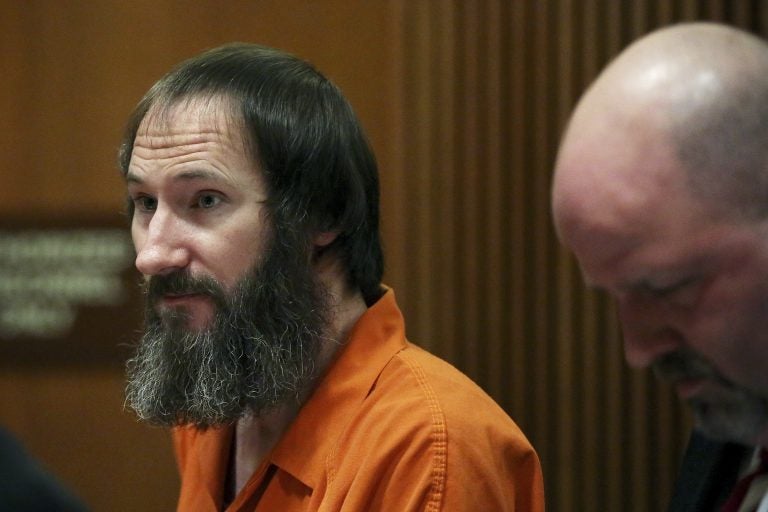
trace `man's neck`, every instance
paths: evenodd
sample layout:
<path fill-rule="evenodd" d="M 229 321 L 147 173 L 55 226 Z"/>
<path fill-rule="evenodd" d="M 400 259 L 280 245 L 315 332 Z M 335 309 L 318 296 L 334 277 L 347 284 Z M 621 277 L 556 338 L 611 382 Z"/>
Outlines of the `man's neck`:
<path fill-rule="evenodd" d="M 343 284 L 343 279 L 336 279 L 326 283 L 332 302 L 330 311 L 331 319 L 327 337 L 323 339 L 315 364 L 317 371 L 317 379 L 300 399 L 284 405 L 275 411 L 258 418 L 249 415 L 240 419 L 236 424 L 230 461 L 230 474 L 227 492 L 230 501 L 238 494 L 290 426 L 304 402 L 309 398 L 317 383 L 326 372 L 340 349 L 347 341 L 352 329 L 367 308 L 360 292 L 348 290 Z"/>
<path fill-rule="evenodd" d="M 250 415 L 243 417 L 236 423 L 230 460 L 230 470 L 226 493 L 230 499 L 226 500 L 230 503 L 245 485 L 279 440 L 292 422 L 301 406 L 297 403 L 291 403 L 283 406 L 277 410 L 258 418 Z"/>

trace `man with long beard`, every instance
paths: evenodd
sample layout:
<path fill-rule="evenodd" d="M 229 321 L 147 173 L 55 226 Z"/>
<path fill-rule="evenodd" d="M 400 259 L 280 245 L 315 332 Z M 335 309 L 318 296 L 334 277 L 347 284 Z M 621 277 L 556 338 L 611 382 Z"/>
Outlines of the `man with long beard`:
<path fill-rule="evenodd" d="M 753 477 L 768 468 L 768 196 L 768 45 L 757 37 L 726 26 L 700 23 L 679 25 L 659 30 L 634 43 L 609 65 L 581 99 L 569 123 L 557 158 L 552 195 L 554 219 L 562 242 L 573 250 L 586 281 L 616 299 L 627 362 L 636 367 L 651 367 L 660 378 L 669 382 L 693 410 L 697 434 L 692 439 L 670 511 L 723 510 L 768 510 L 768 476 Z M 740 485 L 732 486 L 739 472 L 745 477 Z"/>
<path fill-rule="evenodd" d="M 172 427 L 182 483 L 178 510 L 291 511 L 542 510 L 543 494 L 539 459 L 520 430 L 488 396 L 452 366 L 408 343 L 393 291 L 380 285 L 383 266 L 378 229 L 378 179 L 375 161 L 357 120 L 340 91 L 308 64 L 278 51 L 253 45 L 237 44 L 217 48 L 182 63 L 151 88 L 129 121 L 120 159 L 128 190 L 137 267 L 146 279 L 146 330 L 128 367 L 127 402 L 144 421 Z"/>

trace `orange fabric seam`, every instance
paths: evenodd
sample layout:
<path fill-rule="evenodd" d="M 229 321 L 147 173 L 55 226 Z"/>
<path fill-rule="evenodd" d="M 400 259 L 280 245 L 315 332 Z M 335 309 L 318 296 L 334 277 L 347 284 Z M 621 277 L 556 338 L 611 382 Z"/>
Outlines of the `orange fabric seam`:
<path fill-rule="evenodd" d="M 439 512 L 445 488 L 447 449 L 447 436 L 444 415 L 433 389 L 426 380 L 422 367 L 410 360 L 406 351 L 401 351 L 395 356 L 402 359 L 412 371 L 427 399 L 432 418 L 432 437 L 434 441 L 434 450 L 432 476 L 432 492 L 426 510 Z"/>

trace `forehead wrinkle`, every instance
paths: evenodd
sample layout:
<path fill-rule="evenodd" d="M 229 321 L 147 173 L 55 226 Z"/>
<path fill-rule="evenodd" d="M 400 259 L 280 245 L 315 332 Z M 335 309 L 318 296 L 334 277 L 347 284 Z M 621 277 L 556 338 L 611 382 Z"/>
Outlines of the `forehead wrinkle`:
<path fill-rule="evenodd" d="M 252 153 L 252 143 L 241 114 L 236 107 L 236 102 L 225 96 L 208 96 L 203 94 L 170 99 L 160 99 L 148 110 L 140 124 L 137 134 L 136 141 L 141 136 L 149 138 L 151 147 L 163 148 L 166 144 L 163 140 L 157 141 L 156 139 L 178 136 L 190 138 L 190 144 L 210 140 L 222 143 L 246 154 Z M 188 133 L 191 127 L 195 129 L 195 133 Z"/>
<path fill-rule="evenodd" d="M 252 155 L 242 138 L 230 130 L 222 132 L 215 129 L 199 131 L 194 129 L 194 125 L 183 124 L 188 128 L 168 126 L 168 130 L 157 129 L 156 133 L 142 134 L 138 135 L 134 143 L 133 153 L 130 168 L 136 164 L 134 156 L 141 160 L 152 160 L 163 163 L 173 159 L 182 164 L 202 160 L 207 162 L 221 171 L 224 171 L 223 163 L 219 160 L 229 155 L 248 162 L 253 162 Z"/>
<path fill-rule="evenodd" d="M 181 157 L 181 162 L 197 160 L 202 155 L 214 155 L 221 152 L 222 148 L 226 152 L 239 153 L 243 150 L 230 142 L 228 137 L 222 137 L 216 136 L 208 137 L 203 134 L 189 134 L 189 136 L 164 135 L 150 140 L 142 136 L 137 138 L 134 147 L 134 155 L 141 159 L 157 160 L 161 161 Z M 204 161 L 209 159 L 203 156 Z"/>
<path fill-rule="evenodd" d="M 222 133 L 214 129 L 189 131 L 189 129 L 178 129 L 175 124 L 161 127 L 155 124 L 140 131 L 137 135 L 136 140 L 136 144 L 151 149 L 161 149 L 173 146 L 180 146 L 184 147 L 207 143 L 213 141 L 222 141 L 228 138 L 226 133 Z"/>
<path fill-rule="evenodd" d="M 137 158 L 139 167 L 142 161 L 152 161 L 162 163 L 172 159 L 177 165 L 201 160 L 209 163 L 215 167 L 220 168 L 219 160 L 228 156 L 238 158 L 242 157 L 245 161 L 251 161 L 250 156 L 243 145 L 238 139 L 216 131 L 191 131 L 184 129 L 173 132 L 165 132 L 155 135 L 142 134 L 137 136 L 134 146 L 131 166 L 137 165 Z"/>

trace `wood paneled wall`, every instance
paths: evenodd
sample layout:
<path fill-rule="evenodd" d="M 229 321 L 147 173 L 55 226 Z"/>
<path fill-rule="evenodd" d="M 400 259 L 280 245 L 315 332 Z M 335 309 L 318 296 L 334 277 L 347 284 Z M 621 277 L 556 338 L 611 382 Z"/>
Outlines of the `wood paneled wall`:
<path fill-rule="evenodd" d="M 247 0 L 186 2 L 179 0 L 94 1 L 8 0 L 0 5 L 0 38 L 4 78 L 0 82 L 0 143 L 5 157 L 0 163 L 0 213 L 7 216 L 88 214 L 111 215 L 121 208 L 123 189 L 113 163 L 123 121 L 145 89 L 173 64 L 208 47 L 236 39 L 278 46 L 312 61 L 346 91 L 368 131 L 381 165 L 383 228 L 388 262 L 387 283 L 394 287 L 405 313 L 410 338 L 453 362 L 493 395 L 524 429 L 540 453 L 544 466 L 549 510 L 663 510 L 690 425 L 683 407 L 647 374 L 626 369 L 614 312 L 605 298 L 585 291 L 573 259 L 556 243 L 549 213 L 550 176 L 560 132 L 577 98 L 601 67 L 632 39 L 658 26 L 680 20 L 721 19 L 766 35 L 768 10 L 760 0 L 651 0 L 627 2 L 608 0 L 322 0 Z M 0 374 L 0 422 L 18 433 L 29 449 L 88 501 L 95 511 L 167 510 L 173 507 L 178 486 L 166 432 L 139 425 L 122 409 L 122 370 L 119 365 L 4 368 Z"/>

